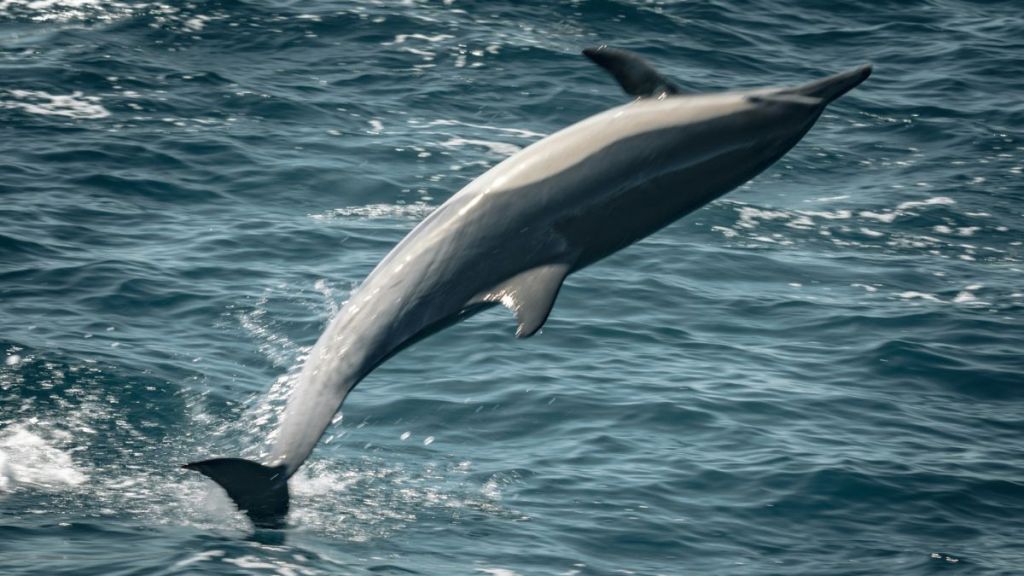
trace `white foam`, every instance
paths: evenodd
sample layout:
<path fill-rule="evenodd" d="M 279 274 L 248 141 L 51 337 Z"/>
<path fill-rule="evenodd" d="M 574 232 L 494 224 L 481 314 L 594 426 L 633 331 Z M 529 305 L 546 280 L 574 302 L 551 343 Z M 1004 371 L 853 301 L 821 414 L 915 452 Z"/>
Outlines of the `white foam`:
<path fill-rule="evenodd" d="M 223 557 L 222 561 L 239 567 L 248 572 L 256 570 L 270 570 L 271 572 L 280 576 L 294 576 L 319 574 L 321 571 L 289 563 L 283 560 L 277 559 L 269 559 L 265 556 L 249 555 L 244 555 L 236 558 Z"/>
<path fill-rule="evenodd" d="M 766 210 L 757 208 L 750 206 L 742 206 L 740 210 L 738 226 L 745 228 L 753 228 L 759 226 L 759 221 L 766 220 L 770 220 L 785 219 L 790 217 L 789 213 L 779 210 Z"/>
<path fill-rule="evenodd" d="M 427 128 L 441 126 L 460 126 L 481 129 L 489 131 L 498 131 L 508 133 L 522 138 L 533 139 L 541 138 L 548 135 L 544 133 L 541 133 L 519 128 L 502 127 L 477 124 L 455 120 L 443 119 L 437 119 L 425 123 L 415 120 L 409 120 L 410 126 Z"/>
<path fill-rule="evenodd" d="M 20 6 L 32 10 L 39 11 L 43 11 L 55 9 L 78 9 L 94 7 L 99 7 L 106 3 L 104 0 L 0 0 L 0 10 L 6 10 L 15 6 Z"/>
<path fill-rule="evenodd" d="M 411 204 L 372 204 L 334 209 L 323 213 L 310 215 L 314 220 L 327 220 L 337 218 L 345 218 L 356 217 L 368 219 L 391 218 L 404 218 L 421 219 L 433 212 L 436 206 L 418 202 Z"/>
<path fill-rule="evenodd" d="M 195 563 L 204 562 L 217 558 L 225 556 L 225 551 L 216 549 L 198 553 L 186 559 L 179 561 L 172 566 L 173 569 L 179 569 Z"/>
<path fill-rule="evenodd" d="M 400 34 L 396 35 L 393 41 L 380 44 L 386 46 L 400 44 L 404 43 L 411 39 L 424 41 L 430 43 L 440 42 L 445 40 L 454 38 L 454 36 L 446 34 L 440 34 L 432 36 L 416 33 L 412 34 Z"/>
<path fill-rule="evenodd" d="M 88 18 L 110 20 L 121 15 L 128 15 L 131 11 L 131 7 L 126 3 L 107 0 L 0 0 L 0 15 L 18 15 L 27 16 L 32 20 L 44 22 L 49 21 L 63 22 Z"/>
<path fill-rule="evenodd" d="M 785 225 L 788 227 L 806 230 L 811 229 L 815 226 L 815 221 L 808 215 L 802 214 L 797 216 Z"/>
<path fill-rule="evenodd" d="M 0 431 L 0 490 L 8 490 L 17 485 L 27 485 L 47 489 L 59 489 L 63 487 L 80 485 L 88 478 L 74 463 L 69 453 L 54 447 L 42 437 L 32 432 L 22 425 L 17 424 Z"/>
<path fill-rule="evenodd" d="M 79 8 L 89 6 L 96 6 L 101 4 L 102 0 L 0 0 L 0 8 L 5 10 L 13 6 L 23 6 L 35 10 L 46 10 L 56 7 Z"/>
<path fill-rule="evenodd" d="M 454 148 L 466 145 L 476 145 L 485 147 L 495 154 L 503 157 L 510 156 L 523 148 L 514 144 L 478 139 L 467 139 L 455 137 L 441 143 L 441 146 L 448 148 Z"/>
<path fill-rule="evenodd" d="M 292 491 L 295 495 L 307 497 L 318 497 L 333 494 L 341 494 L 363 479 L 358 472 L 350 471 L 340 471 L 326 470 L 321 467 L 311 468 L 307 467 L 300 470 L 291 480 Z"/>
<path fill-rule="evenodd" d="M 195 32 L 201 31 L 204 27 L 206 23 L 210 18 L 202 15 L 198 15 L 194 17 L 189 19 L 184 22 L 184 27 L 189 30 Z"/>
<path fill-rule="evenodd" d="M 13 482 L 15 476 L 13 468 L 10 464 L 5 452 L 0 451 L 0 491 L 7 491 Z"/>
<path fill-rule="evenodd" d="M 899 294 L 900 298 L 908 300 L 915 299 L 920 299 L 935 302 L 942 302 L 942 300 L 932 294 L 915 291 L 906 291 Z"/>
<path fill-rule="evenodd" d="M 976 302 L 977 300 L 976 296 L 972 292 L 964 290 L 958 293 L 956 297 L 953 300 L 953 302 L 958 303 L 965 303 Z"/>
<path fill-rule="evenodd" d="M 863 218 L 873 219 L 883 223 L 892 223 L 900 214 L 896 212 L 882 212 L 882 213 L 870 211 L 860 211 L 859 216 Z"/>
<path fill-rule="evenodd" d="M 951 205 L 956 204 L 954 200 L 948 197 L 933 197 L 924 200 L 903 202 L 897 206 L 897 210 L 903 210 L 911 208 L 934 205 Z"/>
<path fill-rule="evenodd" d="M 799 213 L 804 215 L 821 217 L 830 220 L 842 220 L 852 218 L 852 214 L 851 210 L 841 209 L 840 210 L 830 211 L 799 211 Z"/>
<path fill-rule="evenodd" d="M 711 230 L 719 232 L 727 238 L 735 237 L 739 234 L 736 231 L 730 228 L 716 225 L 711 228 Z"/>
<path fill-rule="evenodd" d="M 0 107 L 12 109 L 21 109 L 29 113 L 50 116 L 60 116 L 77 119 L 95 119 L 104 118 L 110 115 L 109 111 L 100 104 L 101 98 L 94 96 L 85 96 L 80 90 L 67 95 L 60 95 L 50 94 L 44 91 L 22 90 L 8 90 L 0 93 Z"/>
<path fill-rule="evenodd" d="M 962 304 L 970 306 L 988 306 L 991 304 L 989 303 L 978 299 L 974 292 L 984 287 L 982 284 L 972 284 L 967 286 L 955 296 L 952 301 L 953 303 Z"/>

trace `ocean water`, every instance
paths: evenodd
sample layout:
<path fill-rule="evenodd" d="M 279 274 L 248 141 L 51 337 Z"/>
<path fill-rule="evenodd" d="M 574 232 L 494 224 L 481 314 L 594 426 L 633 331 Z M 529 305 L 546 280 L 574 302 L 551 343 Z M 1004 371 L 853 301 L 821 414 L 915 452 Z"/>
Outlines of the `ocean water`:
<path fill-rule="evenodd" d="M 436 2 L 0 0 L 0 575 L 280 574 L 580 574 L 1024 574 L 1024 133 L 1024 20 L 1018 1 L 719 1 Z M 613 81 L 578 52 L 603 43 L 639 51 L 682 86 L 701 91 L 796 83 L 871 61 L 876 74 L 830 108 L 797 148 L 757 179 L 657 234 L 569 279 L 542 334 L 519 341 L 508 311 L 496 308 L 424 341 L 389 361 L 357 388 L 305 468 L 296 476 L 289 530 L 255 533 L 211 482 L 177 467 L 196 458 L 255 453 L 272 430 L 301 359 L 352 289 L 416 222 L 483 171 L 530 142 L 626 99 Z"/>

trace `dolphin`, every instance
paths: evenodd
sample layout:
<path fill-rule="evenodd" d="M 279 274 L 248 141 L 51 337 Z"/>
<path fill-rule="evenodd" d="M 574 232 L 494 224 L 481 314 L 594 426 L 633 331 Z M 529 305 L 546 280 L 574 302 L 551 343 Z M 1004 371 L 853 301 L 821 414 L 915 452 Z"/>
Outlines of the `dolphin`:
<path fill-rule="evenodd" d="M 495 304 L 507 307 L 515 315 L 517 338 L 531 337 L 545 324 L 565 277 L 649 235 L 754 177 L 789 151 L 815 123 L 828 104 L 865 80 L 871 73 L 870 64 L 799 86 L 701 94 L 688 93 L 664 77 L 638 55 L 602 45 L 582 53 L 610 73 L 634 100 L 582 120 L 519 151 L 472 181 L 419 223 L 369 274 L 318 339 L 305 361 L 289 397 L 270 454 L 262 463 L 236 458 L 217 458 L 183 465 L 215 480 L 259 528 L 282 528 L 289 506 L 287 481 L 307 459 L 351 390 L 380 364 L 417 341 Z"/>

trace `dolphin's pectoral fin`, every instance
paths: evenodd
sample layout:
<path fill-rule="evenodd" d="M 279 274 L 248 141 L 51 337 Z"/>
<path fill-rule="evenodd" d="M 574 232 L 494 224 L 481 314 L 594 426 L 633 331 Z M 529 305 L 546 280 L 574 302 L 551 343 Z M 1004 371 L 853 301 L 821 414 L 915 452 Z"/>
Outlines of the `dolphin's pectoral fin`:
<path fill-rule="evenodd" d="M 209 460 L 184 464 L 183 468 L 199 471 L 219 484 L 229 495 L 241 512 L 246 513 L 256 526 L 262 528 L 280 528 L 284 526 L 284 519 L 289 509 L 289 499 L 285 466 L 269 467 L 248 460 L 237 458 L 217 458 Z"/>
<path fill-rule="evenodd" d="M 554 263 L 544 265 L 519 273 L 497 287 L 479 296 L 475 301 L 500 303 L 512 311 L 515 315 L 517 322 L 516 338 L 523 338 L 531 336 L 541 328 L 549 315 L 561 286 L 571 267 L 568 263 Z"/>
<path fill-rule="evenodd" d="M 624 50 L 612 48 L 603 45 L 596 48 L 588 48 L 583 50 L 583 54 L 594 62 L 608 71 L 629 95 L 643 97 L 663 97 L 667 95 L 678 94 L 681 90 L 655 70 L 652 66 L 637 54 Z"/>

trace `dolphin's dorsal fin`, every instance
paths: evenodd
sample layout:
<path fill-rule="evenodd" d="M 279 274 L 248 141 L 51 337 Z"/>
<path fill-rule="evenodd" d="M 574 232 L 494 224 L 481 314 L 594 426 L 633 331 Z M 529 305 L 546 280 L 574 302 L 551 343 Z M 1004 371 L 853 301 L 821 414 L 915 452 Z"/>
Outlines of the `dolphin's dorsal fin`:
<path fill-rule="evenodd" d="M 541 328 L 549 315 L 561 286 L 571 267 L 565 263 L 553 263 L 543 265 L 524 271 L 477 297 L 475 301 L 500 303 L 514 313 L 517 321 L 516 338 L 524 338 L 531 336 Z"/>
<path fill-rule="evenodd" d="M 680 93 L 681 90 L 660 74 L 653 67 L 637 54 L 631 52 L 602 45 L 596 48 L 588 48 L 583 50 L 583 54 L 591 60 L 608 71 L 622 87 L 627 94 L 640 97 L 661 97 Z"/>

